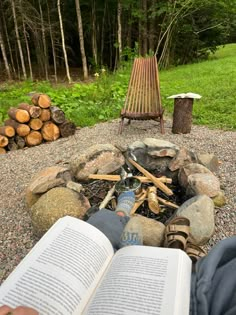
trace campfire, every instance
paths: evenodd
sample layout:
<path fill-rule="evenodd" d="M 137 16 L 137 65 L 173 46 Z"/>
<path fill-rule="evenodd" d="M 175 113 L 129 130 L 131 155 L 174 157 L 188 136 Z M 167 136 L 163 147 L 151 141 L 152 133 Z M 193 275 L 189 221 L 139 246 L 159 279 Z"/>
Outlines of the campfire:
<path fill-rule="evenodd" d="M 164 226 L 169 218 L 176 215 L 183 215 L 189 218 L 191 222 L 192 236 L 196 244 L 203 244 L 207 242 L 214 232 L 214 206 L 222 206 L 225 202 L 224 195 L 220 188 L 220 182 L 216 175 L 218 170 L 219 163 L 217 158 L 213 154 L 192 152 L 184 148 L 180 148 L 172 143 L 158 139 L 148 139 L 130 144 L 126 149 L 107 144 L 96 145 L 87 149 L 84 153 L 72 157 L 68 167 L 54 166 L 43 170 L 33 178 L 26 191 L 26 200 L 36 235 L 43 235 L 51 225 L 59 218 L 65 215 L 71 215 L 85 220 L 95 212 L 102 208 L 114 211 L 116 207 L 117 197 L 124 191 L 134 191 L 136 197 L 131 216 L 137 215 L 150 224 L 157 224 Z"/>

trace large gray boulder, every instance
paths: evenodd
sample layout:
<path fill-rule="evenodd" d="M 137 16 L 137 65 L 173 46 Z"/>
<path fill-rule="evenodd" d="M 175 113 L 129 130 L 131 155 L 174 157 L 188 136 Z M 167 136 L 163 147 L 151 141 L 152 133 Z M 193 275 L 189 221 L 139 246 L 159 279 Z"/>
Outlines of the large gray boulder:
<path fill-rule="evenodd" d="M 136 141 L 129 145 L 126 154 L 128 156 L 135 157 L 138 163 L 146 169 L 150 171 L 155 170 L 159 171 L 161 173 L 165 172 L 169 163 L 170 163 L 171 159 L 175 156 L 179 149 L 177 146 L 170 142 L 163 140 L 152 138 L 146 138 L 142 141 Z"/>
<path fill-rule="evenodd" d="M 197 174 L 192 174 L 188 176 L 188 184 L 186 192 L 186 195 L 193 196 L 198 195 L 202 195 L 202 194 L 206 195 L 210 197 L 214 197 L 220 194 L 220 182 L 218 178 L 215 175 L 211 174 L 195 173 Z"/>
<path fill-rule="evenodd" d="M 219 169 L 219 161 L 217 157 L 213 154 L 205 153 L 199 153 L 198 155 L 197 153 L 198 163 L 199 163 L 206 167 L 210 170 L 215 173 L 217 173 Z"/>
<path fill-rule="evenodd" d="M 69 169 L 64 167 L 58 166 L 51 166 L 53 167 L 48 167 L 43 169 L 37 173 L 35 175 L 31 180 L 27 188 L 25 193 L 25 197 L 26 203 L 29 209 L 38 199 L 39 199 L 42 194 L 46 192 L 55 187 L 64 186 L 66 186 L 66 183 L 71 180 L 71 174 Z"/>
<path fill-rule="evenodd" d="M 84 154 L 78 155 L 74 155 L 71 160 L 70 163 L 71 170 L 76 179 L 81 181 L 88 180 L 88 176 L 91 174 L 110 174 L 116 171 L 125 163 L 125 159 L 121 151 L 117 149 L 117 148 L 110 144 L 100 144 L 89 147 Z"/>
<path fill-rule="evenodd" d="M 83 218 L 83 217 L 86 212 L 90 207 L 90 204 L 88 200 L 85 196 L 70 189 L 63 187 L 56 187 L 43 194 L 31 208 L 30 210 L 30 214 L 35 235 L 42 236 L 58 219 L 67 215 L 79 218 Z"/>
<path fill-rule="evenodd" d="M 164 239 L 165 225 L 162 223 L 152 219 L 139 215 L 135 215 L 134 217 L 139 222 L 142 229 L 143 237 L 143 244 L 147 246 L 158 246 L 158 247 L 162 245 Z M 132 223 L 132 218 L 130 220 Z"/>
<path fill-rule="evenodd" d="M 181 187 L 185 189 L 187 188 L 188 184 L 188 179 L 189 175 L 196 174 L 196 173 L 211 174 L 213 175 L 213 173 L 208 169 L 202 165 L 197 163 L 190 163 L 188 164 L 183 166 L 179 171 L 178 177 L 178 181 Z"/>
<path fill-rule="evenodd" d="M 178 209 L 176 215 L 179 216 L 184 216 L 190 220 L 190 241 L 195 244 L 199 245 L 203 245 L 207 243 L 212 236 L 214 232 L 215 225 L 214 212 L 214 204 L 211 198 L 205 195 L 198 195 L 188 200 L 181 205 Z"/>

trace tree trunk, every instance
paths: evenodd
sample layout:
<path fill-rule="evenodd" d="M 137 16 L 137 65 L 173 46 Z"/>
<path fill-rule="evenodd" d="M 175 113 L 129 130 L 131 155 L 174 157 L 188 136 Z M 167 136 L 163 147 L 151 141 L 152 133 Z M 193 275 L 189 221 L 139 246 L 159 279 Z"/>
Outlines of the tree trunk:
<path fill-rule="evenodd" d="M 149 40 L 149 48 L 153 53 L 155 49 L 155 38 L 156 22 L 156 17 L 154 16 L 150 18 L 150 23 Z M 157 0 L 152 0 L 151 9 L 154 12 L 156 1 Z"/>
<path fill-rule="evenodd" d="M 76 129 L 76 125 L 73 122 L 69 121 L 65 121 L 65 122 L 59 125 L 60 133 L 62 137 L 67 137 L 75 134 Z"/>
<path fill-rule="evenodd" d="M 121 0 L 118 0 L 117 12 L 117 16 L 118 32 L 118 39 L 119 55 L 119 59 L 118 57 L 119 62 L 121 61 L 122 53 L 122 28 L 121 19 L 122 9 Z"/>
<path fill-rule="evenodd" d="M 26 144 L 29 146 L 35 146 L 41 144 L 43 139 L 42 136 L 42 134 L 38 131 L 31 131 L 25 138 Z"/>
<path fill-rule="evenodd" d="M 67 54 L 65 46 L 65 40 L 63 26 L 62 18 L 61 13 L 61 5 L 60 0 L 57 0 L 58 16 L 59 16 L 60 28 L 62 43 L 64 58 L 66 68 L 66 72 L 69 84 L 70 83 L 72 82 L 70 75 L 69 67 L 68 63 Z"/>
<path fill-rule="evenodd" d="M 81 59 L 82 57 L 83 71 L 85 81 L 87 78 L 88 80 L 88 73 L 87 62 L 85 50 L 84 43 L 83 27 L 81 13 L 80 6 L 80 4 L 79 0 L 75 0 L 76 7 L 76 11 L 78 24 L 78 30 L 80 43 Z"/>
<path fill-rule="evenodd" d="M 14 78 L 16 78 L 17 77 L 14 61 L 11 47 L 8 33 L 6 24 L 6 20 L 5 19 L 4 14 L 2 15 L 5 31 L 5 36 L 7 41 L 9 53 L 10 54 L 11 66 L 12 69 L 14 74 Z M 1 8 L 2 10 L 2 7 Z"/>
<path fill-rule="evenodd" d="M 16 15 L 15 6 L 14 0 L 11 0 L 11 3 L 13 15 L 14 24 L 15 28 L 16 38 L 18 46 L 20 57 L 21 63 L 23 74 L 25 80 L 27 79 L 27 75 L 26 72 L 24 59 L 23 54 L 20 38 L 19 33 L 17 21 Z"/>
<path fill-rule="evenodd" d="M 47 108 L 49 108 L 51 104 L 51 101 L 48 95 L 44 94 L 37 94 L 37 93 L 33 95 L 31 100 L 34 105 L 39 106 L 44 109 Z"/>
<path fill-rule="evenodd" d="M 0 45 L 2 53 L 2 57 L 3 57 L 4 64 L 7 74 L 9 80 L 11 80 L 12 79 L 10 69 L 8 63 L 7 57 L 5 49 L 5 47 L 2 34 L 0 29 Z"/>
<path fill-rule="evenodd" d="M 8 111 L 8 113 L 9 117 L 17 121 L 17 122 L 24 123 L 29 121 L 30 120 L 30 116 L 28 112 L 25 110 L 14 108 L 10 108 Z"/>
<path fill-rule="evenodd" d="M 64 122 L 65 122 L 65 115 L 63 111 L 59 108 L 55 106 L 51 106 L 50 109 L 51 113 L 51 117 L 52 121 L 56 123 L 56 124 L 60 124 Z"/>
<path fill-rule="evenodd" d="M 43 122 L 38 118 L 33 118 L 29 121 L 29 125 L 32 130 L 40 130 L 43 125 Z"/>
<path fill-rule="evenodd" d="M 57 140 L 60 136 L 60 131 L 58 126 L 57 125 L 50 121 L 46 122 L 45 122 L 43 126 L 41 131 L 43 138 L 44 139 L 48 141 L 53 141 Z"/>
<path fill-rule="evenodd" d="M 41 4 L 41 0 L 38 0 L 39 4 L 40 17 L 41 23 L 42 40 L 43 44 L 44 61 L 45 73 L 46 80 L 49 80 L 48 73 L 48 63 L 47 52 L 47 48 L 45 34 L 45 29 L 43 15 Z"/>
<path fill-rule="evenodd" d="M 49 109 L 42 109 L 41 114 L 39 117 L 39 119 L 43 121 L 44 122 L 49 121 L 51 117 L 51 113 Z"/>
<path fill-rule="evenodd" d="M 174 101 L 174 106 L 173 121 L 172 132 L 176 134 L 182 133 L 183 134 L 190 133 L 191 129 L 192 121 L 192 117 L 193 99 L 189 98 L 176 98 Z"/>
<path fill-rule="evenodd" d="M 13 119 L 7 119 L 6 121 L 5 119 L 4 125 L 6 126 L 10 126 L 14 128 L 16 132 L 19 136 L 23 137 L 27 136 L 30 132 L 30 127 L 26 124 L 19 123 Z"/>
<path fill-rule="evenodd" d="M 93 0 L 92 3 L 92 47 L 94 62 L 97 67 L 98 62 L 97 47 L 97 38 L 96 33 L 97 35 L 96 28 L 96 5 L 95 7 L 96 2 Z"/>
<path fill-rule="evenodd" d="M 103 61 L 104 45 L 104 41 L 105 33 L 104 35 L 105 29 L 105 20 L 107 8 L 107 1 L 105 1 L 104 5 L 104 9 L 102 23 L 101 39 L 101 55 L 100 59 L 101 65 L 103 65 Z"/>
<path fill-rule="evenodd" d="M 147 55 L 148 51 L 148 47 L 147 42 L 148 38 L 147 21 L 147 0 L 142 0 L 143 2 L 143 27 L 142 31 L 143 35 L 142 34 L 143 42 L 143 56 Z"/>
<path fill-rule="evenodd" d="M 33 79 L 33 75 L 32 68 L 31 59 L 29 46 L 28 42 L 26 29 L 25 26 L 24 20 L 22 17 L 23 21 L 23 30 L 26 47 L 28 60 L 28 61 L 30 73 L 30 77 L 32 81 Z"/>
<path fill-rule="evenodd" d="M 42 110 L 41 108 L 37 106 L 33 106 L 26 103 L 21 103 L 18 105 L 18 109 L 23 109 L 27 111 L 30 115 L 30 117 L 34 118 L 38 118 L 41 114 Z"/>
<path fill-rule="evenodd" d="M 56 54 L 54 40 L 52 29 L 50 15 L 49 10 L 48 1 L 46 2 L 47 4 L 48 18 L 49 28 L 51 43 L 53 59 L 54 68 L 54 72 L 55 82 L 57 83 L 58 80 L 57 75 L 57 71 Z"/>
<path fill-rule="evenodd" d="M 0 135 L 2 135 L 8 137 L 13 137 L 15 134 L 15 129 L 11 126 L 1 126 L 0 129 Z"/>

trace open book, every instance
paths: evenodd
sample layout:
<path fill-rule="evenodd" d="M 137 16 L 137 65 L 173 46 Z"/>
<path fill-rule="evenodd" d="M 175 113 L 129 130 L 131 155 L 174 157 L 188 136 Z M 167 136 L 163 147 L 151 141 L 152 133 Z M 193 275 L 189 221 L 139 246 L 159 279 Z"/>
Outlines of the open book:
<path fill-rule="evenodd" d="M 16 268 L 0 287 L 0 306 L 4 304 L 14 307 L 21 305 L 32 307 L 43 315 L 57 315 L 82 314 L 105 315 L 132 314 L 149 315 L 160 314 L 170 315 L 177 314 L 182 315 L 189 314 L 190 285 L 191 271 L 191 260 L 182 250 L 144 246 L 127 246 L 114 253 L 111 243 L 103 233 L 88 223 L 75 218 L 66 216 L 55 223 Z"/>

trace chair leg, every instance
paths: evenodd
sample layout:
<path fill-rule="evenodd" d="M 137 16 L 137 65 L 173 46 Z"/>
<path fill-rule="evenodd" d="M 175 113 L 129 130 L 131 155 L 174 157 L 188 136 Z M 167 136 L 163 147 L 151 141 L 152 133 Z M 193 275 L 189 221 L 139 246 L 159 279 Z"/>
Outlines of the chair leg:
<path fill-rule="evenodd" d="M 122 117 L 120 122 L 119 129 L 118 133 L 121 134 L 122 134 L 123 130 L 124 125 L 123 127 L 124 123 L 124 118 Z"/>
<path fill-rule="evenodd" d="M 162 115 L 160 118 L 160 124 L 161 134 L 165 134 L 164 125 L 164 120 Z"/>

